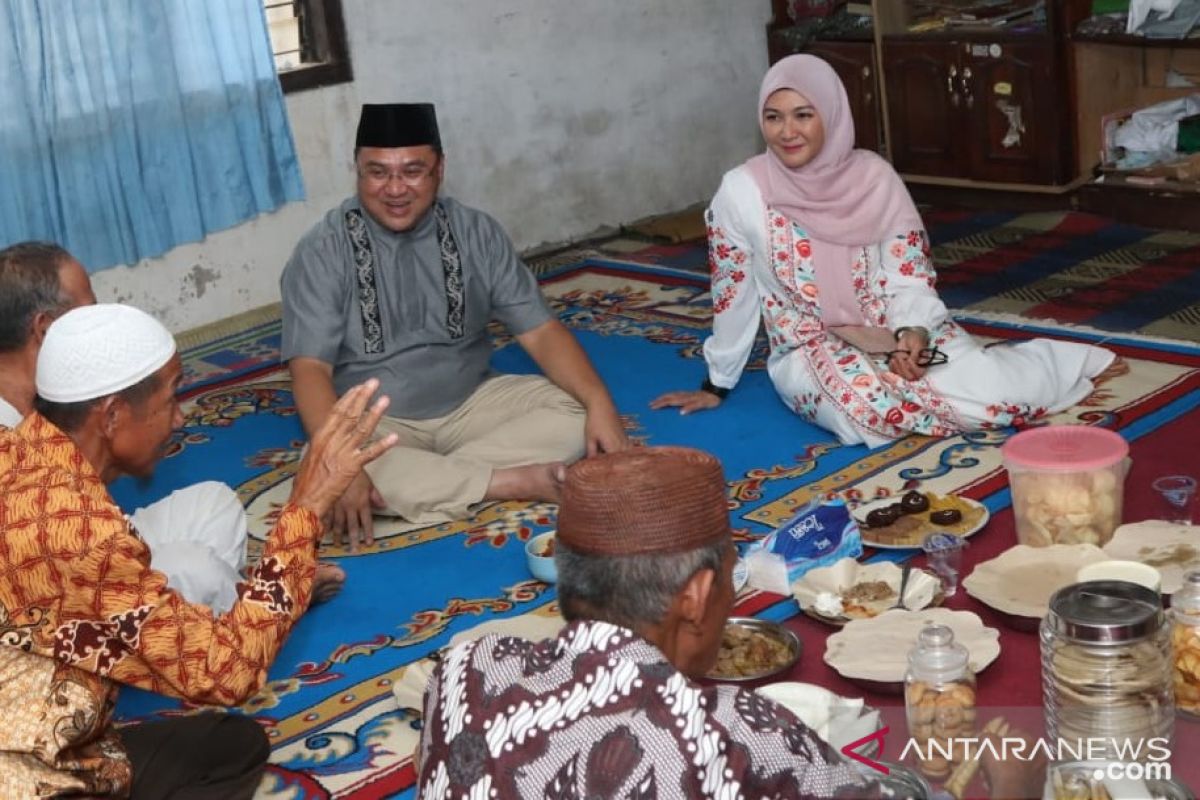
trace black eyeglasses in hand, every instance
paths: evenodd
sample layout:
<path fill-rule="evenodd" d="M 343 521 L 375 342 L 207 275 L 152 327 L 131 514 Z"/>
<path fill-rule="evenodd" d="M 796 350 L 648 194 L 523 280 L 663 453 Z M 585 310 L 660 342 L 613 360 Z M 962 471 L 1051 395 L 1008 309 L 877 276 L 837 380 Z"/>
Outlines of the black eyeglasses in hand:
<path fill-rule="evenodd" d="M 944 364 L 948 362 L 948 356 L 942 351 L 935 346 L 924 348 L 917 351 L 915 361 L 916 365 L 920 367 L 926 367 L 940 365 Z M 904 350 L 895 350 L 882 353 L 873 354 L 890 361 L 893 356 L 903 353 L 909 353 L 912 351 Z"/>

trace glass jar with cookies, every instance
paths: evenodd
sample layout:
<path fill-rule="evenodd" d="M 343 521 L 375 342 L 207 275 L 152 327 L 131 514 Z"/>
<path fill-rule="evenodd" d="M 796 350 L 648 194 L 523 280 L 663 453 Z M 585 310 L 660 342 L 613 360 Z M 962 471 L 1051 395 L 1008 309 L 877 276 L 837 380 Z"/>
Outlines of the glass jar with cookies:
<path fill-rule="evenodd" d="M 931 778 L 944 779 L 962 759 L 965 740 L 974 735 L 976 719 L 976 699 L 975 676 L 969 664 L 969 653 L 963 645 L 955 641 L 953 630 L 943 625 L 929 625 L 919 632 L 917 643 L 909 654 L 905 685 L 905 704 L 909 734 L 917 746 L 919 770 Z"/>
<path fill-rule="evenodd" d="M 1185 574 L 1183 587 L 1172 596 L 1172 635 L 1174 691 L 1177 711 L 1193 718 L 1200 718 L 1200 571 L 1192 571 Z"/>
<path fill-rule="evenodd" d="M 1089 757 L 1122 760 L 1145 760 L 1154 756 L 1147 743 L 1158 740 L 1169 744 L 1173 736 L 1175 712 L 1172 685 L 1172 656 L 1171 631 L 1158 594 L 1146 587 L 1125 581 L 1103 580 L 1070 585 L 1054 593 L 1040 629 L 1044 709 L 1048 737 L 1078 747 L 1088 747 Z"/>

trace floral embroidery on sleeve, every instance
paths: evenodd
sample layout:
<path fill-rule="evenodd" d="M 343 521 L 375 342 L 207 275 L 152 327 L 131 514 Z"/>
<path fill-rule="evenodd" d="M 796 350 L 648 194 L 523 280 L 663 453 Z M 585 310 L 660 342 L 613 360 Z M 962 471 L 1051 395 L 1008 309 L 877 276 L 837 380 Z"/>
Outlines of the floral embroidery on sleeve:
<path fill-rule="evenodd" d="M 746 279 L 746 253 L 735 245 L 729 243 L 724 229 L 716 226 L 708 226 L 709 262 L 712 278 L 711 288 L 714 313 L 719 314 L 728 308 L 739 289 L 739 285 Z"/>
<path fill-rule="evenodd" d="M 987 404 L 985 411 L 990 419 L 983 421 L 981 427 L 985 429 L 991 429 L 1007 427 L 1020 427 L 1030 422 L 1044 417 L 1047 412 L 1046 408 L 1023 403 L 1019 404 L 1002 404 Z"/>
<path fill-rule="evenodd" d="M 899 262 L 898 270 L 901 275 L 922 279 L 932 288 L 936 283 L 936 273 L 933 267 L 930 245 L 926 233 L 922 230 L 913 230 L 895 238 L 887 249 L 888 256 Z"/>

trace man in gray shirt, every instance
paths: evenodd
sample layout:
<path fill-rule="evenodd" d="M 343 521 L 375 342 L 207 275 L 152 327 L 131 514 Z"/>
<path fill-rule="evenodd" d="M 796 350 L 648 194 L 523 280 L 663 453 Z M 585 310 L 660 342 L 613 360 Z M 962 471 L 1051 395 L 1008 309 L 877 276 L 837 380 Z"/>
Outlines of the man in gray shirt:
<path fill-rule="evenodd" d="M 573 335 L 553 316 L 528 268 L 519 260 L 507 235 L 490 216 L 438 195 L 445 166 L 433 106 L 429 104 L 364 105 L 356 140 L 357 193 L 330 212 L 300 240 L 282 275 L 283 356 L 289 363 L 298 408 L 307 433 L 319 428 L 340 394 L 369 377 L 378 377 L 392 404 L 378 431 L 400 433 L 400 444 L 376 462 L 352 484 L 333 513 L 335 541 L 347 535 L 352 549 L 373 542 L 372 508 L 387 509 L 409 521 L 430 524 L 467 516 L 479 502 L 514 499 L 557 501 L 565 464 L 584 455 L 622 450 L 630 445 L 609 394 Z M 546 376 L 495 375 L 489 365 L 492 349 L 488 325 L 494 319 L 503 324 Z"/>

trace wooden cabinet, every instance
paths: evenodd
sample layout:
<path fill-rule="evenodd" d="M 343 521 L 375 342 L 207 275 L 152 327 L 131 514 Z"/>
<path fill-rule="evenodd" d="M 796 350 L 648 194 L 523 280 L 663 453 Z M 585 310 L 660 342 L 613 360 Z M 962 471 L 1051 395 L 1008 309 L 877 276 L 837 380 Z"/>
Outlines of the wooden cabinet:
<path fill-rule="evenodd" d="M 945 44 L 914 41 L 898 42 L 886 41 L 883 46 L 883 62 L 886 76 L 890 148 L 891 158 L 896 169 L 903 173 L 963 178 L 967 140 L 963 137 L 960 79 L 953 51 Z"/>
<path fill-rule="evenodd" d="M 883 121 L 881 92 L 879 88 L 879 70 L 875 41 L 871 38 L 847 39 L 827 39 L 817 38 L 797 48 L 785 33 L 792 23 L 787 12 L 787 0 L 773 0 L 774 17 L 767 30 L 768 54 L 770 64 L 796 52 L 808 53 L 821 57 L 831 65 L 840 77 L 846 89 L 855 125 L 856 147 L 879 151 L 883 149 Z M 860 36 L 869 36 L 869 30 Z"/>
<path fill-rule="evenodd" d="M 999 41 L 973 38 L 969 40 L 883 39 L 883 58 L 893 162 L 900 173 L 1003 183 L 1062 184 L 1071 179 L 1070 120 L 1066 103 L 1066 81 L 1052 42 L 1043 40 Z"/>
<path fill-rule="evenodd" d="M 878 71 L 873 42 L 831 41 L 816 41 L 804 51 L 824 59 L 832 66 L 842 80 L 848 96 L 855 125 L 856 147 L 877 151 L 881 149 L 882 141 L 881 131 L 880 94 L 877 81 Z"/>
<path fill-rule="evenodd" d="M 1005 26 L 971 20 L 969 25 L 951 24 L 949 19 L 930 19 L 932 4 L 910 0 L 876 0 L 872 1 L 873 39 L 866 41 L 807 39 L 814 28 L 791 19 L 786 0 L 773 0 L 774 19 L 768 26 L 768 54 L 772 63 L 798 49 L 789 42 L 806 41 L 799 49 L 822 57 L 834 67 L 845 85 L 855 120 L 857 146 L 885 153 L 909 182 L 943 183 L 1007 189 L 1027 188 L 1061 193 L 1078 174 L 1073 81 L 1066 33 L 1090 8 L 1090 0 L 1012 0 L 1024 13 Z M 949 0 L 938 7 L 968 8 L 979 0 Z"/>

